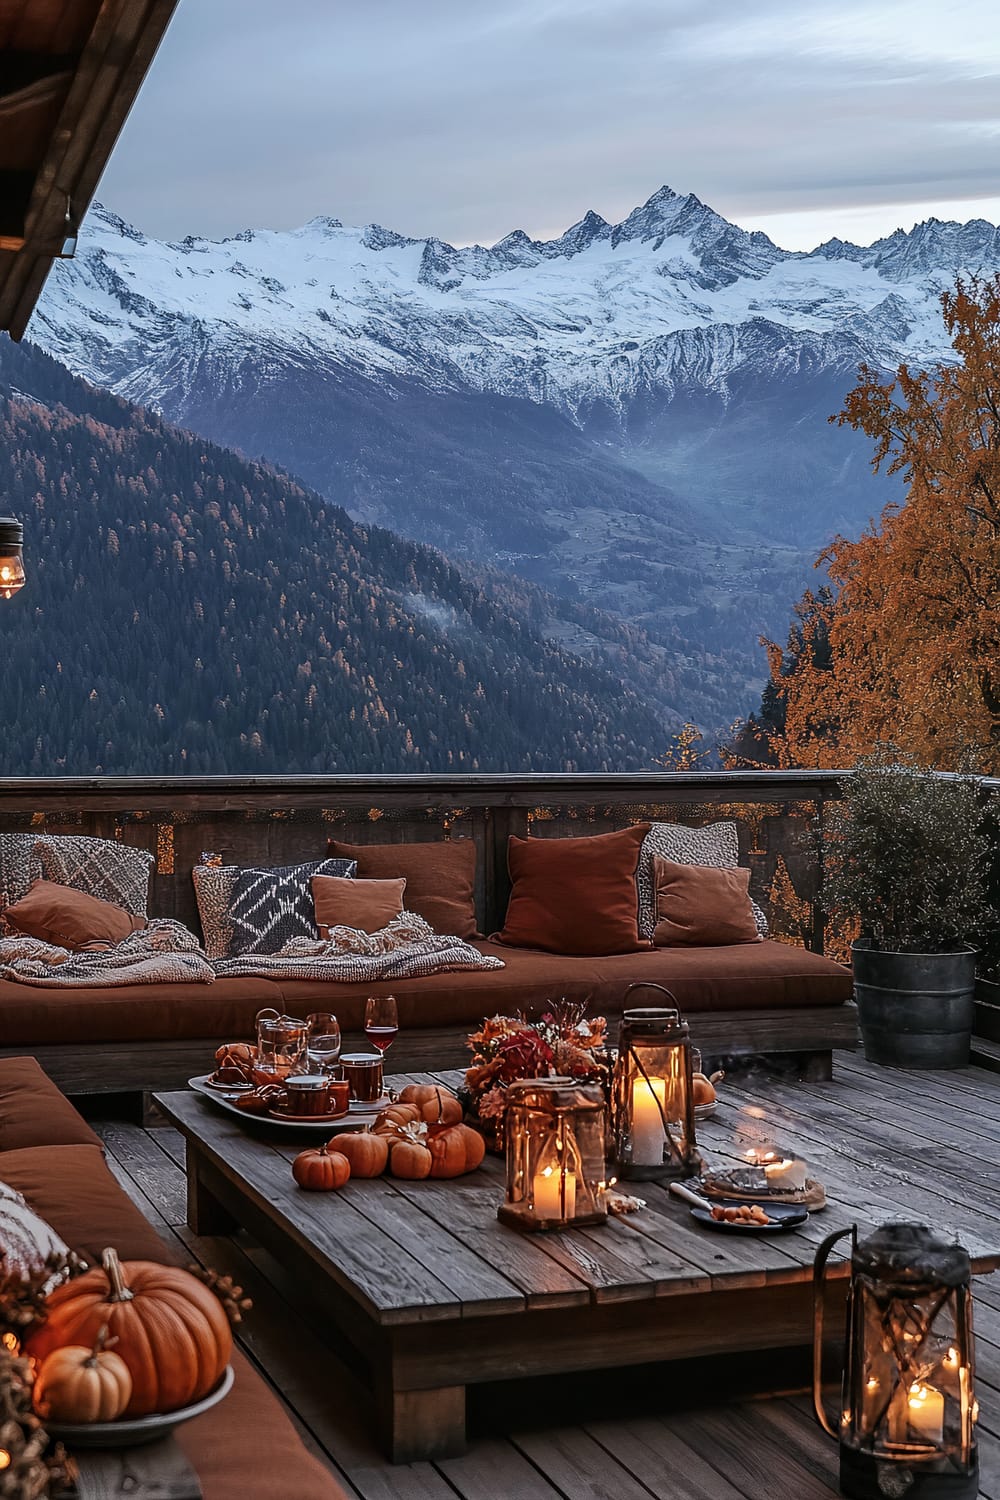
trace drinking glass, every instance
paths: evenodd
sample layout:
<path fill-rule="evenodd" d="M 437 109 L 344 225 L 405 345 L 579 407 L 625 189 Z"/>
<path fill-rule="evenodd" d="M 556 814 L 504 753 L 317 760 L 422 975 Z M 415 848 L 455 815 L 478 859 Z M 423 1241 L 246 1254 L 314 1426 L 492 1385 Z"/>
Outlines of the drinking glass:
<path fill-rule="evenodd" d="M 332 1076 L 339 1075 L 339 1061 L 342 1044 L 341 1030 L 337 1017 L 330 1013 L 312 1013 L 306 1018 L 309 1029 L 307 1049 L 307 1055 L 311 1071 L 320 1072 Z"/>
<path fill-rule="evenodd" d="M 281 1077 L 300 1071 L 306 1049 L 308 1030 L 306 1022 L 300 1019 L 288 1016 L 273 1017 L 260 1015 L 257 1022 L 258 1042 L 258 1072 Z"/>
<path fill-rule="evenodd" d="M 364 1030 L 369 1040 L 383 1055 L 388 1049 L 398 1034 L 398 1014 L 396 999 L 390 995 L 383 997 L 371 997 L 366 1002 Z"/>

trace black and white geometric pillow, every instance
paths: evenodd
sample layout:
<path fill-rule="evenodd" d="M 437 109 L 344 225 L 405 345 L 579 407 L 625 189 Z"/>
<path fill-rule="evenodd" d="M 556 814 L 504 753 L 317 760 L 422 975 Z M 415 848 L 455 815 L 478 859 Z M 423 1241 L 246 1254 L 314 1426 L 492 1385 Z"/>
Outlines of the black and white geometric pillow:
<path fill-rule="evenodd" d="M 147 918 L 149 883 L 153 857 L 150 852 L 117 841 L 80 835 L 58 836 L 36 837 L 33 853 L 44 879 L 74 888 L 120 907 L 135 916 Z"/>
<path fill-rule="evenodd" d="M 725 820 L 701 827 L 664 823 L 653 823 L 642 845 L 637 872 L 639 903 L 639 930 L 642 937 L 652 939 L 657 920 L 653 860 L 656 855 L 679 864 L 704 866 L 721 869 L 737 869 L 739 862 L 738 830 L 735 821 Z M 768 925 L 765 913 L 751 900 L 758 935 L 767 937 Z"/>
<path fill-rule="evenodd" d="M 232 933 L 229 952 L 232 957 L 248 954 L 276 954 L 294 937 L 320 938 L 316 923 L 311 878 L 316 874 L 353 878 L 357 868 L 356 860 L 326 859 L 286 867 L 241 869 L 231 889 L 229 915 Z"/>

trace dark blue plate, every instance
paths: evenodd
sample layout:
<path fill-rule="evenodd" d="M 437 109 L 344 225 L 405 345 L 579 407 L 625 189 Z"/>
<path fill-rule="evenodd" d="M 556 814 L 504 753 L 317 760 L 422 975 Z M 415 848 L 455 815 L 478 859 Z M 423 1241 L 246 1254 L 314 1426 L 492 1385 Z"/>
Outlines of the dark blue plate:
<path fill-rule="evenodd" d="M 691 1208 L 691 1216 L 699 1223 L 709 1228 L 723 1232 L 760 1234 L 785 1232 L 798 1228 L 808 1220 L 809 1214 L 806 1209 L 797 1205 L 781 1204 L 776 1205 L 760 1204 L 761 1208 L 767 1213 L 771 1222 L 764 1225 L 715 1219 L 709 1210 L 697 1206 Z M 719 1206 L 743 1206 L 735 1204 L 720 1204 Z"/>

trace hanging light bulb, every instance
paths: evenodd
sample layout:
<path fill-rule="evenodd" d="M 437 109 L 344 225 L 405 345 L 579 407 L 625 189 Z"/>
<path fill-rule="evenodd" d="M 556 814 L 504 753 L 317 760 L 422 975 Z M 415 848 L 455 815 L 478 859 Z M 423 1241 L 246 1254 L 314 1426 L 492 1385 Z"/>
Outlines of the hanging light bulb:
<path fill-rule="evenodd" d="M 0 517 L 0 596 L 7 601 L 24 586 L 26 580 L 23 562 L 23 525 L 13 517 Z"/>

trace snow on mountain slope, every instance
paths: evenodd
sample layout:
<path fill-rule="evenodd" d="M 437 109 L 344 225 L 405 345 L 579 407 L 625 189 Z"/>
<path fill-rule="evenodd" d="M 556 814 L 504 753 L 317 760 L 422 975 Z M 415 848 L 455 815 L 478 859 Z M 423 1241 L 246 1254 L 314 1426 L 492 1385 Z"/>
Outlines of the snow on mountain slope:
<path fill-rule="evenodd" d="M 557 240 L 536 243 L 517 230 L 489 249 L 410 239 L 372 224 L 360 230 L 321 217 L 294 231 L 248 230 L 218 243 L 194 237 L 172 244 L 151 240 L 99 205 L 88 218 L 78 258 L 57 265 L 31 327 L 31 337 L 79 373 L 141 401 L 183 397 L 186 364 L 212 352 L 223 356 L 251 346 L 261 357 L 320 364 L 377 379 L 405 378 L 439 391 L 460 387 L 498 392 L 552 405 L 572 416 L 596 399 L 618 409 L 641 389 L 669 388 L 679 378 L 722 389 L 746 342 L 738 332 L 763 320 L 799 335 L 826 335 L 831 363 L 848 350 L 887 365 L 935 360 L 948 353 L 936 299 L 957 272 L 1000 268 L 1000 230 L 979 220 L 963 226 L 933 220 L 864 248 L 833 241 L 808 254 L 782 251 L 763 234 L 743 232 L 700 203 L 663 187 L 617 227 L 590 213 Z M 687 366 L 685 333 L 714 329 L 711 357 Z"/>

